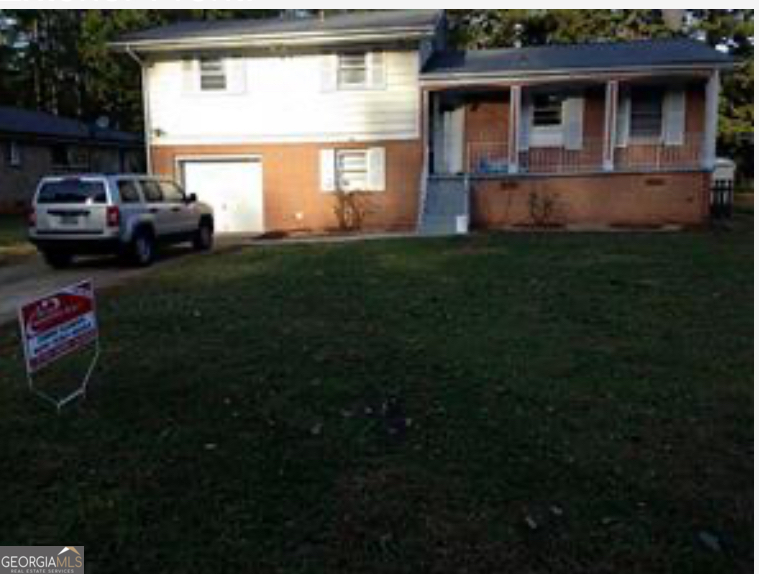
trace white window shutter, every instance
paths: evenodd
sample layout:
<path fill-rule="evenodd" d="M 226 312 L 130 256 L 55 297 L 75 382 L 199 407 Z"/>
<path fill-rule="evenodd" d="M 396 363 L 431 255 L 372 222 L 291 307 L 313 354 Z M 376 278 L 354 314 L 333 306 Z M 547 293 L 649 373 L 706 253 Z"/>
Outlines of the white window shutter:
<path fill-rule="evenodd" d="M 199 69 L 198 62 L 196 59 L 186 58 L 182 60 L 182 90 L 183 94 L 192 94 L 198 91 L 200 81 L 199 76 Z"/>
<path fill-rule="evenodd" d="M 631 107 L 630 96 L 627 94 L 620 94 L 619 98 L 617 114 L 616 139 L 616 146 L 623 148 L 628 146 L 630 131 L 630 123 Z"/>
<path fill-rule="evenodd" d="M 583 150 L 584 108 L 585 101 L 583 97 L 570 97 L 563 100 L 562 107 L 564 138 L 564 147 L 568 150 Z"/>
<path fill-rule="evenodd" d="M 679 146 L 684 144 L 685 136 L 686 110 L 686 93 L 682 88 L 670 90 L 666 93 L 664 105 L 664 144 L 670 146 Z"/>
<path fill-rule="evenodd" d="M 323 149 L 320 153 L 320 164 L 321 186 L 321 190 L 325 192 L 333 192 L 336 188 L 336 155 L 334 149 Z"/>
<path fill-rule="evenodd" d="M 321 91 L 326 93 L 336 91 L 338 82 L 338 57 L 334 54 L 329 54 L 321 56 Z"/>
<path fill-rule="evenodd" d="M 370 191 L 385 191 L 386 187 L 386 153 L 384 148 L 379 147 L 369 149 L 367 153 L 367 173 L 368 187 Z"/>
<path fill-rule="evenodd" d="M 521 114 L 519 126 L 519 136 L 518 140 L 519 146 L 519 151 L 528 151 L 530 147 L 531 130 L 533 119 L 533 108 L 530 97 L 523 93 L 523 98 L 521 104 Z"/>
<path fill-rule="evenodd" d="M 246 92 L 247 86 L 247 63 L 245 59 L 238 57 L 233 58 L 229 58 L 225 60 L 225 70 L 227 86 L 227 92 L 234 94 L 242 94 Z"/>
<path fill-rule="evenodd" d="M 377 90 L 384 90 L 386 87 L 386 58 L 384 52 L 373 52 L 368 55 L 368 69 L 371 88 Z"/>

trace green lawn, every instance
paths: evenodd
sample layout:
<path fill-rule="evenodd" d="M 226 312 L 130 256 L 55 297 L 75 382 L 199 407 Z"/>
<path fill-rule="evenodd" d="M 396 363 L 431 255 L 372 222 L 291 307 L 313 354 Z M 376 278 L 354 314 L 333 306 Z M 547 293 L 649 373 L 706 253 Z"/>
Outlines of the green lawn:
<path fill-rule="evenodd" d="M 93 572 L 225 571 L 311 573 L 517 572 L 522 573 L 693 573 L 749 571 L 753 563 L 753 221 L 746 220 L 734 230 L 660 234 L 497 234 L 451 239 L 256 248 L 181 261 L 100 299 L 104 355 L 87 401 L 58 415 L 26 392 L 15 330 L 0 330 L 0 433 L 2 437 L 0 545 L 83 544 Z"/>
<path fill-rule="evenodd" d="M 27 229 L 26 222 L 23 216 L 11 215 L 4 215 L 0 214 L 0 266 L 28 255 L 34 252 L 34 248 L 27 242 Z"/>

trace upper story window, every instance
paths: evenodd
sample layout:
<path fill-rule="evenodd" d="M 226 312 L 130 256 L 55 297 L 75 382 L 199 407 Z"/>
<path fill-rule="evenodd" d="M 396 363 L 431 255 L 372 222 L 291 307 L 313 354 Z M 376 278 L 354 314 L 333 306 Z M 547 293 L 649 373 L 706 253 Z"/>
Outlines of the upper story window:
<path fill-rule="evenodd" d="M 661 138 L 663 130 L 664 116 L 664 90 L 647 87 L 639 89 L 634 89 L 631 94 L 630 103 L 630 137 L 634 139 L 653 140 Z"/>
<path fill-rule="evenodd" d="M 199 60 L 200 82 L 200 90 L 204 92 L 223 91 L 227 91 L 227 78 L 224 59 L 218 58 L 203 58 Z"/>
<path fill-rule="evenodd" d="M 367 87 L 369 75 L 369 71 L 367 63 L 367 54 L 363 53 L 341 54 L 338 57 L 338 87 L 342 89 L 363 88 Z"/>

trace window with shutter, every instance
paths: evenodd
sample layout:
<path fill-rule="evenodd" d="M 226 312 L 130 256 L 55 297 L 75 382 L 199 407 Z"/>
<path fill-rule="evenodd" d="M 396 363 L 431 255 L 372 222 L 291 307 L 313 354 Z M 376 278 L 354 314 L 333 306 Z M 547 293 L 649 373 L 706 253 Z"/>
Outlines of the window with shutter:
<path fill-rule="evenodd" d="M 663 134 L 663 111 L 664 93 L 662 89 L 651 87 L 640 87 L 632 89 L 630 100 L 630 119 L 629 136 L 632 140 L 645 141 L 655 141 L 660 140 Z"/>
<path fill-rule="evenodd" d="M 225 63 L 223 59 L 219 58 L 203 58 L 199 60 L 200 80 L 200 90 L 203 92 L 215 92 L 227 90 L 227 77 Z"/>
<path fill-rule="evenodd" d="M 340 54 L 338 58 L 338 87 L 343 90 L 367 88 L 368 78 L 367 54 L 361 53 L 359 54 Z"/>
<path fill-rule="evenodd" d="M 530 147 L 562 147 L 564 138 L 563 119 L 563 109 L 564 97 L 559 94 L 534 94 L 531 100 L 530 133 Z"/>

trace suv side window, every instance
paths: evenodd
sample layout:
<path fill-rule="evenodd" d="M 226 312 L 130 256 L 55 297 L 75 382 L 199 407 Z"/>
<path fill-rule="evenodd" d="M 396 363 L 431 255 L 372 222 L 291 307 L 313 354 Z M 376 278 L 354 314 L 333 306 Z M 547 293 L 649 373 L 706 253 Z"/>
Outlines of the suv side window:
<path fill-rule="evenodd" d="M 146 202 L 151 203 L 158 203 L 163 201 L 163 194 L 161 188 L 156 181 L 148 180 L 143 180 L 141 183 Z"/>
<path fill-rule="evenodd" d="M 168 203 L 185 203 L 185 197 L 182 191 L 175 183 L 166 181 L 161 181 L 160 185 L 163 195 L 164 201 Z"/>
<path fill-rule="evenodd" d="M 117 183 L 120 198 L 122 203 L 139 203 L 141 200 L 139 189 L 135 181 L 131 180 L 122 180 Z"/>

